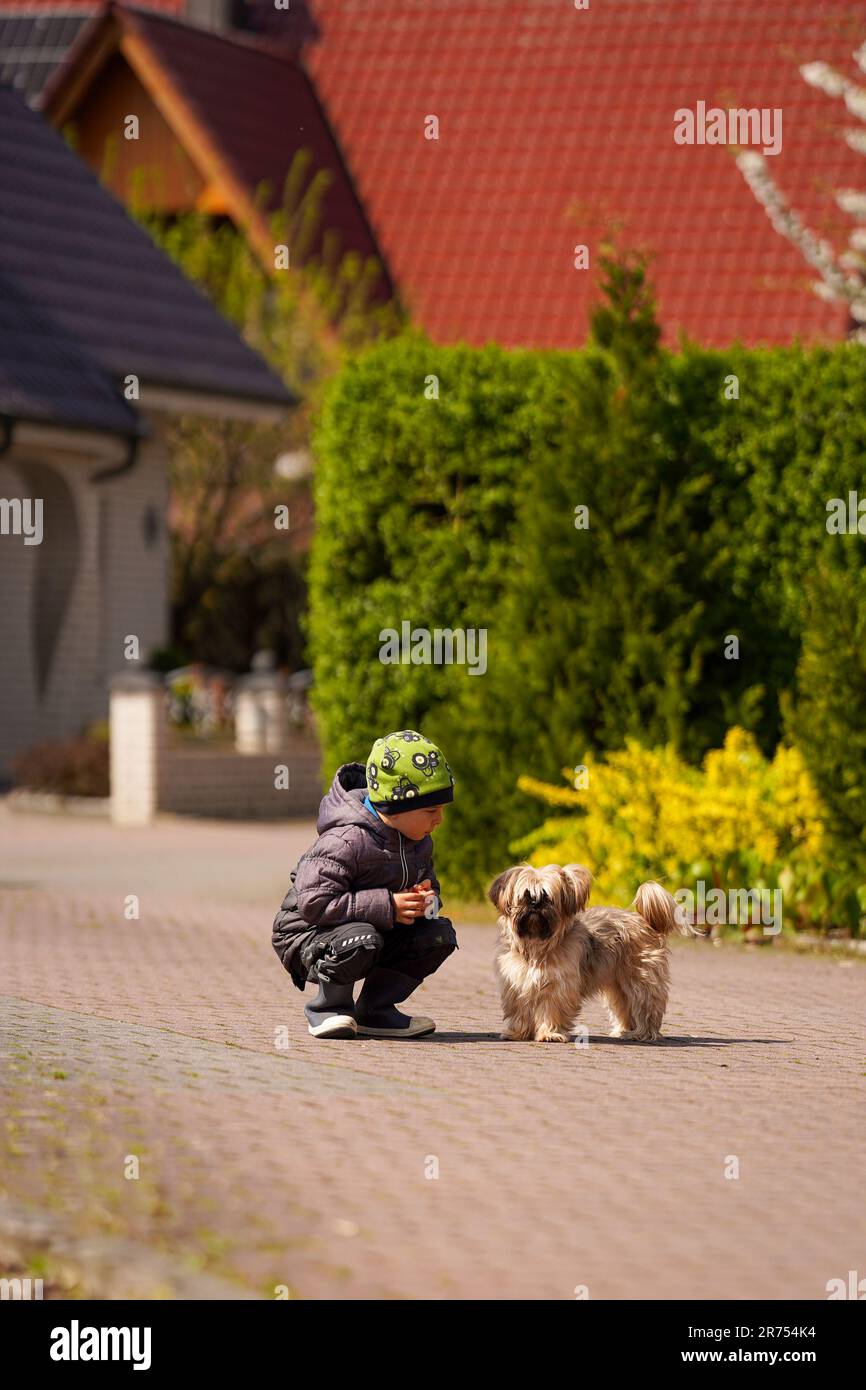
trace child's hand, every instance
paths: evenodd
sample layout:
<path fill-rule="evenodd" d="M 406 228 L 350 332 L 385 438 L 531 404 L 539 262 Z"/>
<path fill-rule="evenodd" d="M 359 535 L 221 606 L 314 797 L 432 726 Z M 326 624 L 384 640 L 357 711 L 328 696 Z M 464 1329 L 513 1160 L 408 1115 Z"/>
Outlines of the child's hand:
<path fill-rule="evenodd" d="M 423 891 L 425 896 L 425 905 L 423 913 L 424 918 L 430 920 L 437 916 L 440 906 L 439 901 L 434 890 L 430 879 L 426 879 L 415 886 L 419 891 Z"/>
<path fill-rule="evenodd" d="M 426 903 L 426 890 L 421 885 L 405 892 L 392 894 L 397 922 L 403 924 L 410 924 L 419 916 L 423 916 Z"/>

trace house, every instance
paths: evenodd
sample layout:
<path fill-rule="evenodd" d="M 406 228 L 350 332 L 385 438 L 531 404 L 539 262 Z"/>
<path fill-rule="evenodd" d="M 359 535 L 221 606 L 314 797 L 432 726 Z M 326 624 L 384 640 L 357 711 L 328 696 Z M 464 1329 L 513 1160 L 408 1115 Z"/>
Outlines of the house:
<path fill-rule="evenodd" d="M 0 777 L 7 777 L 14 754 L 42 738 L 67 736 L 106 714 L 110 676 L 131 668 L 127 656 L 137 649 L 141 662 L 168 639 L 167 449 L 164 426 L 178 413 L 243 420 L 280 420 L 294 399 L 275 375 L 141 230 L 57 133 L 9 87 L 0 87 L 0 595 Z"/>
<path fill-rule="evenodd" d="M 434 0 L 292 0 L 287 11 L 268 0 L 160 0 L 160 10 L 233 33 L 238 44 L 280 44 L 307 76 L 400 300 L 434 340 L 566 348 L 584 342 L 594 299 L 598 248 L 610 230 L 618 227 L 622 243 L 649 251 L 666 342 L 675 344 L 681 332 L 706 345 L 837 341 L 849 331 L 847 309 L 818 299 L 811 288 L 814 277 L 799 255 L 773 228 L 723 145 L 676 143 L 677 111 L 711 108 L 784 112 L 781 151 L 770 159 L 778 184 L 816 232 L 841 246 L 852 225 L 834 202 L 837 189 L 864 186 L 864 159 L 845 143 L 844 130 L 857 124 L 842 106 L 802 80 L 799 65 L 820 59 L 863 81 L 851 54 L 866 38 L 866 0 L 781 0 L 751 5 L 732 0 L 627 0 L 579 7 L 568 0 Z M 227 121 L 246 132 L 257 93 L 239 81 L 224 104 Z M 16 64 L 3 25 L 6 0 L 0 0 L 0 63 Z M 76 9 L 76 0 L 33 2 L 40 15 Z M 22 59 L 18 69 L 23 81 L 36 81 Z M 201 105 L 220 100 L 211 90 Z"/>
<path fill-rule="evenodd" d="M 292 237 L 290 266 L 296 265 L 312 252 L 324 255 L 326 240 L 336 245 L 339 254 L 356 253 L 363 262 L 381 264 L 374 291 L 380 300 L 394 293 L 372 230 L 311 81 L 287 45 L 233 30 L 219 32 L 184 23 L 171 16 L 110 3 L 78 31 L 66 55 L 48 79 L 39 96 L 40 109 L 56 128 L 70 131 L 77 151 L 124 204 L 137 203 L 169 216 L 194 210 L 229 219 L 244 231 L 267 270 L 275 269 L 275 246 L 269 214 L 283 207 L 287 181 L 291 181 L 290 214 L 298 211 L 302 195 L 316 175 L 328 180 L 321 204 L 321 220 L 308 248 L 300 249 L 299 235 Z"/>

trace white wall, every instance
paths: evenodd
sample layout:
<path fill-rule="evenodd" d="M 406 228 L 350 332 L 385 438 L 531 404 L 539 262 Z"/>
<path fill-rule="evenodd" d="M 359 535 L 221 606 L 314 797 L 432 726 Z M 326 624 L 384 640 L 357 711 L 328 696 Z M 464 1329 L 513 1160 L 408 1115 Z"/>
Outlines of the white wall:
<path fill-rule="evenodd" d="M 168 639 L 168 572 L 166 455 L 159 440 L 143 441 L 133 469 L 97 485 L 91 475 L 125 457 L 126 444 L 64 431 L 18 425 L 11 450 L 0 458 L 0 497 L 43 496 L 45 535 L 41 545 L 26 546 L 22 536 L 0 535 L 0 778 L 8 777 L 13 756 L 34 742 L 73 735 L 95 720 L 108 717 L 108 681 L 111 674 L 130 667 L 123 657 L 123 638 L 132 632 L 139 636 L 143 656 Z M 149 545 L 143 524 L 148 506 L 158 519 L 158 533 Z M 40 690 L 40 650 L 47 679 Z"/>

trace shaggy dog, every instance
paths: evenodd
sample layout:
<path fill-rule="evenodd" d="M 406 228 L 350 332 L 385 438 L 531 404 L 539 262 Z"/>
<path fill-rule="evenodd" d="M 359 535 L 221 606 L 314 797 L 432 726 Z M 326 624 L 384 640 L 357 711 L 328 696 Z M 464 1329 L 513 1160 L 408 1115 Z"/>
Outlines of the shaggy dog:
<path fill-rule="evenodd" d="M 658 1038 L 667 1001 L 669 982 L 667 935 L 676 928 L 686 935 L 694 934 L 672 896 L 655 881 L 640 885 L 632 912 L 607 906 L 585 910 L 591 887 L 591 872 L 579 865 L 532 867 L 523 863 L 500 874 L 490 887 L 488 896 L 498 910 L 502 942 L 498 956 L 504 1025 L 501 1037 L 506 1040 L 567 1041 L 583 1003 L 597 993 L 603 994 L 613 1024 L 611 1036 L 651 1042 Z"/>

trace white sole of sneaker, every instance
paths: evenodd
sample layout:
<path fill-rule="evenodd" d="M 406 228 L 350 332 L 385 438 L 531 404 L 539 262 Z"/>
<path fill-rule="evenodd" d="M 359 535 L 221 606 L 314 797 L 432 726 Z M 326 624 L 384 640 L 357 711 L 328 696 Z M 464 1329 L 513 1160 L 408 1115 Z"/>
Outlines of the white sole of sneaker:
<path fill-rule="evenodd" d="M 356 1037 L 358 1030 L 355 1020 L 350 1016 L 333 1015 L 317 1025 L 308 1024 L 308 1030 L 311 1035 L 318 1038 L 337 1039 L 346 1039 Z"/>

